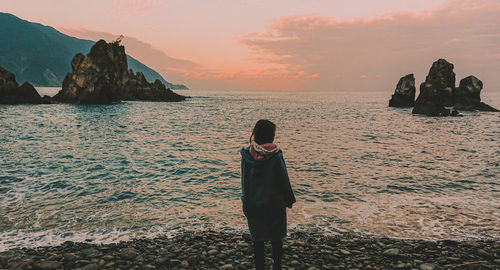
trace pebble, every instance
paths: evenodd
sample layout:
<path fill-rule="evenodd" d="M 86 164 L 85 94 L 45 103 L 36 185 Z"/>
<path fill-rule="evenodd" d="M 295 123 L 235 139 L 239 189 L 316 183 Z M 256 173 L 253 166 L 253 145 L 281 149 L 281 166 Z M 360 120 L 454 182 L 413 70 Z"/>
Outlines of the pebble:
<path fill-rule="evenodd" d="M 83 270 L 112 269 L 209 269 L 238 270 L 254 268 L 252 243 L 243 241 L 242 235 L 222 232 L 185 232 L 171 238 L 161 237 L 154 239 L 142 239 L 106 245 L 95 245 L 88 243 L 76 243 L 52 247 L 43 247 L 35 249 L 15 249 L 0 253 L 0 269 L 79 269 Z M 408 240 L 384 238 L 377 238 L 348 233 L 332 237 L 316 235 L 312 236 L 306 233 L 294 233 L 284 239 L 284 248 L 283 269 L 317 270 L 322 269 L 400 269 L 427 270 L 448 269 L 464 263 L 477 261 L 476 268 L 484 266 L 495 269 L 500 262 L 496 254 L 500 244 L 495 240 L 460 241 L 447 243 L 443 241 L 433 242 L 421 240 Z M 270 246 L 266 244 L 266 266 L 272 265 Z"/>
<path fill-rule="evenodd" d="M 351 255 L 351 252 L 348 251 L 344 249 L 340 249 L 341 254 L 346 255 Z"/>
<path fill-rule="evenodd" d="M 383 252 L 383 255 L 392 257 L 400 255 L 399 254 L 399 249 L 395 248 L 391 248 L 386 250 Z"/>
<path fill-rule="evenodd" d="M 61 268 L 63 264 L 61 262 L 53 261 L 39 261 L 41 262 L 36 262 L 33 264 L 33 268 L 43 270 L 48 270 Z"/>
<path fill-rule="evenodd" d="M 105 255 L 101 258 L 108 261 L 115 259 L 114 258 L 114 256 L 110 255 Z"/>
<path fill-rule="evenodd" d="M 494 256 L 483 249 L 478 249 L 477 252 L 478 255 L 485 258 L 494 258 Z"/>
<path fill-rule="evenodd" d="M 71 262 L 75 261 L 79 258 L 78 257 L 75 253 L 65 253 L 63 256 L 64 260 Z"/>
<path fill-rule="evenodd" d="M 82 270 L 99 270 L 99 266 L 97 264 L 93 263 L 91 264 L 89 264 L 83 267 Z"/>
<path fill-rule="evenodd" d="M 231 270 L 233 269 L 233 265 L 231 264 L 226 264 L 222 266 L 218 269 L 221 270 Z"/>
<path fill-rule="evenodd" d="M 80 254 L 85 258 L 92 258 L 96 257 L 100 255 L 100 253 L 97 249 L 93 248 L 89 248 L 82 250 Z"/>
<path fill-rule="evenodd" d="M 423 263 L 425 264 L 422 264 L 418 267 L 422 270 L 433 270 L 435 269 L 435 265 L 433 264 Z"/>
<path fill-rule="evenodd" d="M 126 248 L 121 250 L 120 257 L 124 260 L 132 260 L 136 258 L 138 254 L 136 249 L 132 248 Z"/>
<path fill-rule="evenodd" d="M 214 249 L 210 249 L 207 253 L 209 255 L 214 255 L 218 253 L 218 250 Z"/>

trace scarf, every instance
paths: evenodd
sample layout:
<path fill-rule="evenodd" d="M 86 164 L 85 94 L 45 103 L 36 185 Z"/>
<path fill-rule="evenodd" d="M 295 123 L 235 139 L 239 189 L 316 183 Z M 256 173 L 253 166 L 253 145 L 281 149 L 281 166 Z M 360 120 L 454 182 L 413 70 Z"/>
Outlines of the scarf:
<path fill-rule="evenodd" d="M 250 154 L 254 160 L 262 160 L 267 159 L 271 157 L 279 151 L 279 148 L 276 144 L 272 143 L 268 143 L 260 145 L 258 144 L 254 141 L 252 141 L 250 145 Z"/>

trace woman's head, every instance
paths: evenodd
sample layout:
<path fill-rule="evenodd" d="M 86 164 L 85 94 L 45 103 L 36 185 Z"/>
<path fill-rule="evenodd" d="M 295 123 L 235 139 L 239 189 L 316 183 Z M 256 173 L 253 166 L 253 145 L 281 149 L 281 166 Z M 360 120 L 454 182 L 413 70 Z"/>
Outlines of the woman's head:
<path fill-rule="evenodd" d="M 261 145 L 267 143 L 273 143 L 275 135 L 276 127 L 276 125 L 270 121 L 268 120 L 262 119 L 258 121 L 257 122 L 254 127 L 252 133 L 250 137 L 250 142 L 254 141 L 258 144 Z"/>

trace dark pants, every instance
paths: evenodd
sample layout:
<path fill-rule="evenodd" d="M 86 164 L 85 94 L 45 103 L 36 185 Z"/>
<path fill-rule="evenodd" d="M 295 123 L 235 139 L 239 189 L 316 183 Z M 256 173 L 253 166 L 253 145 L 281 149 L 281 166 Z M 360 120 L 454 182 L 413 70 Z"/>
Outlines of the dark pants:
<path fill-rule="evenodd" d="M 254 241 L 254 260 L 256 268 L 256 270 L 264 270 L 265 268 L 264 249 L 264 242 L 260 241 L 256 241 L 255 243 Z M 282 242 L 281 238 L 280 240 L 276 240 L 271 242 L 272 246 L 272 255 L 274 263 L 273 264 L 273 270 L 281 269 L 281 262 L 283 251 Z"/>

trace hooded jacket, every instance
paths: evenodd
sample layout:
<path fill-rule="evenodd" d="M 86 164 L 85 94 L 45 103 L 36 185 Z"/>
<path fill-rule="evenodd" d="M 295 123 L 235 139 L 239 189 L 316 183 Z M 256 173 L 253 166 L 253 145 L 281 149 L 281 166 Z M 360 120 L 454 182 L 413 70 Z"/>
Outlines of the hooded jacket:
<path fill-rule="evenodd" d="M 262 241 L 280 239 L 286 235 L 286 212 L 285 207 L 290 206 L 296 201 L 294 195 L 289 179 L 285 162 L 283 158 L 283 152 L 279 150 L 263 159 L 259 160 L 255 160 L 250 153 L 250 147 L 241 149 L 241 174 L 242 196 L 243 211 L 248 220 L 249 227 L 251 236 L 254 241 Z"/>

